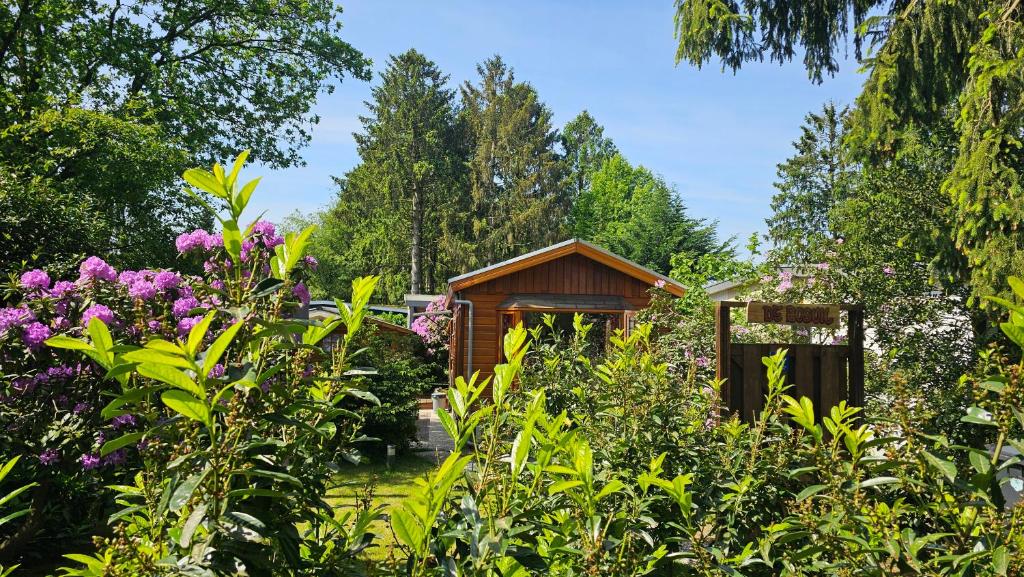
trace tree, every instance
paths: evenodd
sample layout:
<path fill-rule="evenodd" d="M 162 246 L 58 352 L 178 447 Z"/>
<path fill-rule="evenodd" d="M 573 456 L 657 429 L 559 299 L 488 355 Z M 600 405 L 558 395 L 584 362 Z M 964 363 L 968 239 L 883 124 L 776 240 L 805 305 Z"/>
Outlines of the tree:
<path fill-rule="evenodd" d="M 847 196 L 854 169 L 845 159 L 846 153 L 842 143 L 844 133 L 843 120 L 847 113 L 846 109 L 839 109 L 831 102 L 825 105 L 820 114 L 807 114 L 799 140 L 793 143 L 795 154 L 778 166 L 778 180 L 775 185 L 779 192 L 772 199 L 772 216 L 767 220 L 769 235 L 781 257 L 793 264 L 817 262 L 818 245 L 836 240 L 830 225 L 830 211 Z"/>
<path fill-rule="evenodd" d="M 320 219 L 322 226 L 315 235 L 313 253 L 322 262 L 316 287 L 329 296 L 340 296 L 352 279 L 371 271 L 382 277 L 381 290 L 390 300 L 399 301 L 406 292 L 436 291 L 464 258 L 463 244 L 466 234 L 464 213 L 468 210 L 468 197 L 465 193 L 465 147 L 455 108 L 455 92 L 447 87 L 448 77 L 421 53 L 411 50 L 391 58 L 367 105 L 368 114 L 360 117 L 364 130 L 354 135 L 362 162 L 338 181 L 339 199 Z"/>
<path fill-rule="evenodd" d="M 408 238 L 410 271 L 410 291 L 421 294 L 428 285 L 432 291 L 435 284 L 432 277 L 424 284 L 425 261 L 437 257 L 438 236 L 445 231 L 441 226 L 423 227 L 451 214 L 453 208 L 451 192 L 461 186 L 462 168 L 461 143 L 458 138 L 458 128 L 455 121 L 454 92 L 446 87 L 449 78 L 418 51 L 410 50 L 400 56 L 392 57 L 379 85 L 373 89 L 373 101 L 366 103 L 370 115 L 361 117 L 364 132 L 355 136 L 362 163 L 374 166 L 372 170 L 377 176 L 366 193 L 382 196 L 385 202 L 376 203 L 376 207 L 398 215 L 406 225 L 391 232 L 405 231 Z"/>
<path fill-rule="evenodd" d="M 642 166 L 634 167 L 620 155 L 616 153 L 593 174 L 591 185 L 581 196 L 573 208 L 574 236 L 594 242 L 631 260 L 665 274 L 672 269 L 672 256 L 683 253 L 693 260 L 704 254 L 720 251 L 724 248 L 716 239 L 715 225 L 687 216 L 683 205 L 674 191 L 661 179 Z"/>
<path fill-rule="evenodd" d="M 369 65 L 362 55 L 338 36 L 340 11 L 332 0 L 311 0 L 300 2 L 221 0 L 202 0 L 185 3 L 167 0 L 116 1 L 22 0 L 0 4 L 0 125 L 28 121 L 41 110 L 79 105 L 162 127 L 168 136 L 183 144 L 194 158 L 225 158 L 241 149 L 252 148 L 253 157 L 277 167 L 299 163 L 298 150 L 309 141 L 309 128 L 319 120 L 310 110 L 320 92 L 329 92 L 345 74 L 367 79 Z"/>
<path fill-rule="evenodd" d="M 953 119 L 957 143 L 956 159 L 943 181 L 943 190 L 951 201 L 951 227 L 943 233 L 953 239 L 960 256 L 942 263 L 948 272 L 969 281 L 973 298 L 1006 292 L 1006 277 L 1024 271 L 1024 236 L 1018 232 L 1024 219 L 1024 191 L 1020 182 L 1024 161 L 1020 135 L 1024 128 L 1024 54 L 1019 50 L 1024 36 L 1024 7 L 1016 0 L 889 2 L 881 0 L 854 0 L 819 3 L 799 2 L 676 0 L 676 32 L 679 39 L 677 58 L 701 66 L 716 55 L 726 68 L 738 69 L 746 62 L 769 58 L 783 63 L 802 51 L 809 76 L 816 82 L 838 70 L 838 55 L 852 35 L 857 58 L 869 73 L 851 116 L 849 143 L 861 159 L 875 161 L 896 157 L 909 135 L 942 127 Z"/>
<path fill-rule="evenodd" d="M 12 125 L 0 135 L 0 169 L 6 172 L 7 183 L 0 192 L 0 202 L 13 208 L 4 212 L 4 263 L 17 267 L 22 260 L 38 256 L 38 263 L 57 275 L 77 265 L 75 255 L 100 254 L 120 268 L 171 267 L 175 262 L 174 238 L 182 232 L 211 225 L 212 217 L 177 188 L 178 177 L 188 164 L 187 152 L 168 139 L 160 128 L 88 110 L 71 108 L 42 112 L 29 121 Z"/>
<path fill-rule="evenodd" d="M 471 237 L 475 246 L 475 267 L 504 260 L 562 239 L 564 234 L 563 219 L 559 205 L 560 162 L 554 146 L 558 136 L 551 126 L 551 111 L 541 102 L 535 89 L 527 83 L 517 82 L 512 71 L 498 55 L 477 66 L 480 77 L 478 86 L 466 81 L 462 88 L 462 117 L 470 138 L 469 182 L 473 220 Z"/>
<path fill-rule="evenodd" d="M 619 152 L 611 139 L 604 136 L 604 128 L 585 110 L 572 120 L 566 124 L 559 136 L 562 153 L 564 179 L 562 187 L 563 201 L 570 211 L 580 196 L 590 188 L 592 174 L 599 169 L 605 161 Z"/>

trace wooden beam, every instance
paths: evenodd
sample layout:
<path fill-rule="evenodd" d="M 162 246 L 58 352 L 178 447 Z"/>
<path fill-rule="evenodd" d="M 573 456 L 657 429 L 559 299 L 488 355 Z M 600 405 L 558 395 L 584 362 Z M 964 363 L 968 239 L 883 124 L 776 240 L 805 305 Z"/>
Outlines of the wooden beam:
<path fill-rule="evenodd" d="M 730 372 L 731 364 L 731 340 L 730 307 L 721 302 L 715 302 L 716 356 L 716 379 L 725 381 L 721 386 L 720 397 L 723 409 L 727 410 L 731 398 L 730 394 L 731 378 Z"/>

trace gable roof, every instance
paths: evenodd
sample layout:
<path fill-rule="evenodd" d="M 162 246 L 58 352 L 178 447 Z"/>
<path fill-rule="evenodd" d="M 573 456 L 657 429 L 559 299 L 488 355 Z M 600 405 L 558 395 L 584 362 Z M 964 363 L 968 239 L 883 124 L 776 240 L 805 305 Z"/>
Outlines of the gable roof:
<path fill-rule="evenodd" d="M 591 243 L 580 239 L 570 239 L 532 252 L 449 279 L 449 290 L 454 292 L 572 254 L 579 254 L 653 286 L 659 281 L 663 281 L 665 290 L 679 298 L 685 294 L 686 288 L 676 281 Z"/>

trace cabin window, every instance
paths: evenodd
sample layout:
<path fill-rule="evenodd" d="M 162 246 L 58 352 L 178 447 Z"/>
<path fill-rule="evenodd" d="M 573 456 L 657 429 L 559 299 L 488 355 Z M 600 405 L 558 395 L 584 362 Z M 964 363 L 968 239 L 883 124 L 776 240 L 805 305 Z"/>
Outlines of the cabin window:
<path fill-rule="evenodd" d="M 583 317 L 584 324 L 592 324 L 593 328 L 587 333 L 588 352 L 596 357 L 605 353 L 616 330 L 623 329 L 623 314 L 619 312 L 584 312 Z M 538 311 L 523 312 L 523 323 L 525 328 L 543 327 L 543 338 L 550 338 L 549 329 L 544 321 L 545 315 L 550 315 L 553 319 L 552 326 L 561 339 L 569 339 L 575 334 L 574 323 L 575 312 L 562 312 L 546 313 Z"/>

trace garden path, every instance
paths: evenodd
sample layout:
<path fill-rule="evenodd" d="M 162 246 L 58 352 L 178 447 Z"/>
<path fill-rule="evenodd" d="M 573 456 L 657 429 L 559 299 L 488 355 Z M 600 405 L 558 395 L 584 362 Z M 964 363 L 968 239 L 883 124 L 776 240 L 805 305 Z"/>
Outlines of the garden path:
<path fill-rule="evenodd" d="M 430 409 L 420 409 L 417 422 L 417 439 L 419 446 L 416 450 L 422 457 L 432 459 L 438 464 L 450 455 L 454 448 L 454 444 L 443 428 L 434 410 Z"/>

